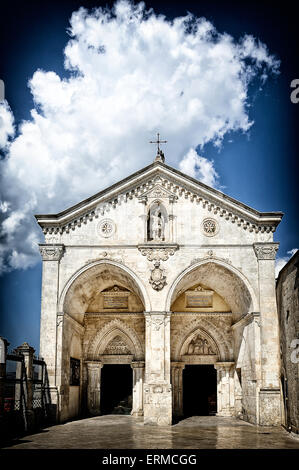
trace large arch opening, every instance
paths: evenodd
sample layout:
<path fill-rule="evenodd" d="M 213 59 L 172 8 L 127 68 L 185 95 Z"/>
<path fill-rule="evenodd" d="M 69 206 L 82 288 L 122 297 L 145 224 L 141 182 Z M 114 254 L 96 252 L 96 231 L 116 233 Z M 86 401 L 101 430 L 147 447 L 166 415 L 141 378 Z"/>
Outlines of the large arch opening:
<path fill-rule="evenodd" d="M 146 291 L 142 283 L 131 270 L 117 262 L 106 260 L 101 260 L 85 266 L 71 277 L 63 289 L 60 299 L 60 307 L 64 314 L 63 331 L 64 343 L 64 349 L 62 369 L 62 377 L 67 383 L 69 372 L 68 344 L 74 332 L 78 335 L 82 348 L 80 357 L 76 355 L 82 369 L 79 395 L 80 393 L 82 408 L 79 412 L 95 415 L 110 413 L 128 413 L 137 409 L 136 413 L 140 411 L 141 395 L 143 379 L 145 332 L 145 322 L 144 313 L 145 309 L 150 307 Z M 67 395 L 65 401 L 65 417 L 70 414 Z M 139 365 L 142 370 L 137 369 Z"/>
<path fill-rule="evenodd" d="M 173 283 L 169 291 L 166 305 L 171 312 L 171 353 L 174 414 L 178 417 L 186 417 L 194 415 L 212 415 L 218 413 L 229 416 L 233 413 L 234 393 L 234 379 L 235 369 L 234 358 L 238 353 L 238 346 L 234 330 L 230 327 L 247 313 L 253 311 L 257 306 L 256 298 L 252 287 L 244 275 L 235 268 L 222 260 L 207 259 L 200 261 L 184 270 Z"/>

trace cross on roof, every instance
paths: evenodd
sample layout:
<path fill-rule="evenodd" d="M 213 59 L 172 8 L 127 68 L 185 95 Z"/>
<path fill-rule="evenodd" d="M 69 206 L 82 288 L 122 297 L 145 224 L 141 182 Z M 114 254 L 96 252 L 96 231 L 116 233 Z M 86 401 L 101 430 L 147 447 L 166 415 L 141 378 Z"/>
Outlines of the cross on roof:
<path fill-rule="evenodd" d="M 157 140 L 155 141 L 149 141 L 149 143 L 152 143 L 157 144 L 157 153 L 159 154 L 160 149 L 159 144 L 163 143 L 167 143 L 167 141 L 166 140 L 162 141 L 164 140 L 160 140 L 160 135 L 161 134 L 157 133 Z"/>

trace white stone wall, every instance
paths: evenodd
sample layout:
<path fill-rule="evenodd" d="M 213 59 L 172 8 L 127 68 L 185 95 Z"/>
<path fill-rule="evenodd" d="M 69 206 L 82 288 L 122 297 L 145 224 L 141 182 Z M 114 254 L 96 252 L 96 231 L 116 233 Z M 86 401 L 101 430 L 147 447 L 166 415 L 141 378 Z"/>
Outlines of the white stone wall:
<path fill-rule="evenodd" d="M 73 416 L 88 397 L 93 397 L 93 391 L 87 388 L 88 380 L 99 381 L 101 365 L 93 362 L 88 353 L 91 342 L 112 318 L 120 320 L 128 326 L 128 338 L 141 344 L 144 352 L 131 360 L 140 362 L 135 367 L 135 376 L 144 382 L 141 361 L 145 361 L 144 398 L 145 421 L 160 424 L 171 424 L 171 386 L 170 381 L 171 361 L 181 362 L 176 346 L 183 332 L 188 335 L 188 326 L 209 331 L 221 350 L 215 365 L 222 391 L 223 415 L 243 413 L 243 417 L 253 423 L 278 424 L 277 416 L 280 397 L 278 389 L 278 327 L 274 285 L 274 260 L 276 248 L 271 230 L 259 230 L 242 219 L 243 205 L 239 206 L 239 216 L 189 195 L 187 191 L 176 191 L 175 197 L 160 190 L 161 197 L 149 196 L 141 198 L 135 195 L 116 198 L 114 204 L 97 204 L 91 216 L 67 229 L 45 234 L 46 244 L 40 247 L 44 260 L 43 273 L 41 328 L 41 353 L 47 362 L 50 384 L 58 393 L 57 405 L 61 421 Z M 214 290 L 224 302 L 225 312 L 216 316 L 191 312 L 181 316 L 169 315 L 173 301 L 186 290 L 197 284 L 202 284 Z M 136 298 L 134 313 L 116 313 L 111 316 L 88 309 L 102 288 L 111 287 L 114 282 L 131 291 Z M 146 244 L 148 208 L 158 199 L 167 212 L 164 241 Z M 82 384 L 79 390 L 70 388 L 68 382 L 70 354 L 78 354 L 82 362 Z M 212 218 L 216 225 L 215 235 L 205 234 L 202 225 L 204 218 Z M 99 226 L 105 219 L 111 222 L 109 233 L 102 233 Z M 138 410 L 140 414 L 141 388 L 138 384 Z M 163 365 L 160 376 L 155 368 L 157 362 Z M 147 324 L 142 312 L 136 313 L 143 303 Z M 242 318 L 253 313 L 260 316 L 247 317 L 245 324 Z M 241 370 L 241 384 L 238 378 L 236 368 Z M 156 280 L 160 275 L 161 285 L 157 287 Z M 101 406 L 97 402 L 92 410 L 96 410 Z M 76 351 L 71 351 L 76 340 Z"/>

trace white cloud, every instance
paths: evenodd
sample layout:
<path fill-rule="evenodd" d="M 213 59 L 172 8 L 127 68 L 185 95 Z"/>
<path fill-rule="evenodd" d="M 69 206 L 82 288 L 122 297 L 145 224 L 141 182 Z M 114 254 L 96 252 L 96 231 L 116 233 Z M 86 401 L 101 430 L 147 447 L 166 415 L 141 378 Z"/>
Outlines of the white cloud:
<path fill-rule="evenodd" d="M 289 260 L 298 250 L 298 248 L 294 248 L 290 250 L 287 253 L 288 256 L 282 257 L 278 257 L 275 262 L 275 278 L 277 278 L 281 270 L 286 264 Z"/>
<path fill-rule="evenodd" d="M 212 163 L 200 156 L 192 156 L 190 149 L 201 148 L 209 141 L 219 146 L 227 131 L 247 131 L 252 124 L 248 115 L 248 85 L 256 75 L 263 81 L 269 73 L 277 71 L 279 64 L 268 52 L 265 46 L 248 35 L 237 41 L 227 34 L 220 34 L 207 19 L 188 16 L 171 21 L 150 11 L 146 11 L 143 2 L 136 5 L 121 1 L 115 4 L 113 11 L 99 8 L 90 12 L 82 8 L 73 14 L 70 23 L 70 39 L 65 48 L 65 66 L 69 73 L 69 78 L 61 79 L 55 72 L 37 70 L 29 83 L 34 102 L 30 121 L 21 122 L 17 136 L 8 146 L 8 141 L 13 132 L 13 117 L 8 108 L 1 108 L 3 118 L 2 145 L 8 147 L 7 159 L 0 161 L 2 194 L 0 200 L 6 202 L 4 211 L 2 205 L 2 269 L 26 267 L 35 263 L 38 258 L 35 241 L 43 238 L 33 218 L 33 213 L 52 212 L 62 210 L 149 163 L 154 157 L 154 149 L 148 143 L 158 130 L 168 141 L 165 151 L 167 163 L 194 171 L 195 176 L 208 184 L 217 185 L 217 175 Z"/>
<path fill-rule="evenodd" d="M 9 138 L 13 136 L 15 131 L 14 126 L 14 119 L 8 104 L 6 101 L 2 101 L 1 103 L 0 101 L 0 149 L 6 149 L 9 143 Z"/>
<path fill-rule="evenodd" d="M 219 175 L 217 173 L 213 165 L 213 161 L 211 161 L 201 156 L 199 156 L 195 150 L 191 148 L 187 154 L 183 158 L 179 164 L 179 167 L 182 172 L 192 177 L 197 179 L 203 183 L 213 187 L 217 187 Z"/>

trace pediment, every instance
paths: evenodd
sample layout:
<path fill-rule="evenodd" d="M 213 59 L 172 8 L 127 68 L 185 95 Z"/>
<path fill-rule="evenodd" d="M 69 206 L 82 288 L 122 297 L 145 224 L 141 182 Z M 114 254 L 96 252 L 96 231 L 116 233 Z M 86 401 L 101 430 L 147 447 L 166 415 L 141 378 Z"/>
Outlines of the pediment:
<path fill-rule="evenodd" d="M 149 190 L 144 192 L 139 198 L 139 199 L 144 200 L 145 198 L 150 199 L 154 199 L 158 198 L 161 199 L 166 198 L 177 199 L 178 197 L 175 193 L 162 186 L 163 181 L 160 177 L 156 177 L 154 181 L 154 187 Z"/>
<path fill-rule="evenodd" d="M 200 182 L 161 162 L 155 161 L 154 163 L 91 197 L 60 213 L 56 214 L 37 215 L 35 216 L 44 233 L 57 233 L 68 232 L 98 217 L 109 213 L 112 208 L 136 198 L 141 202 L 154 198 L 172 198 L 172 202 L 181 198 L 195 204 L 200 204 L 214 214 L 218 214 L 233 223 L 251 231 L 261 231 L 274 232 L 283 215 L 281 212 L 260 212 L 225 194 Z"/>

